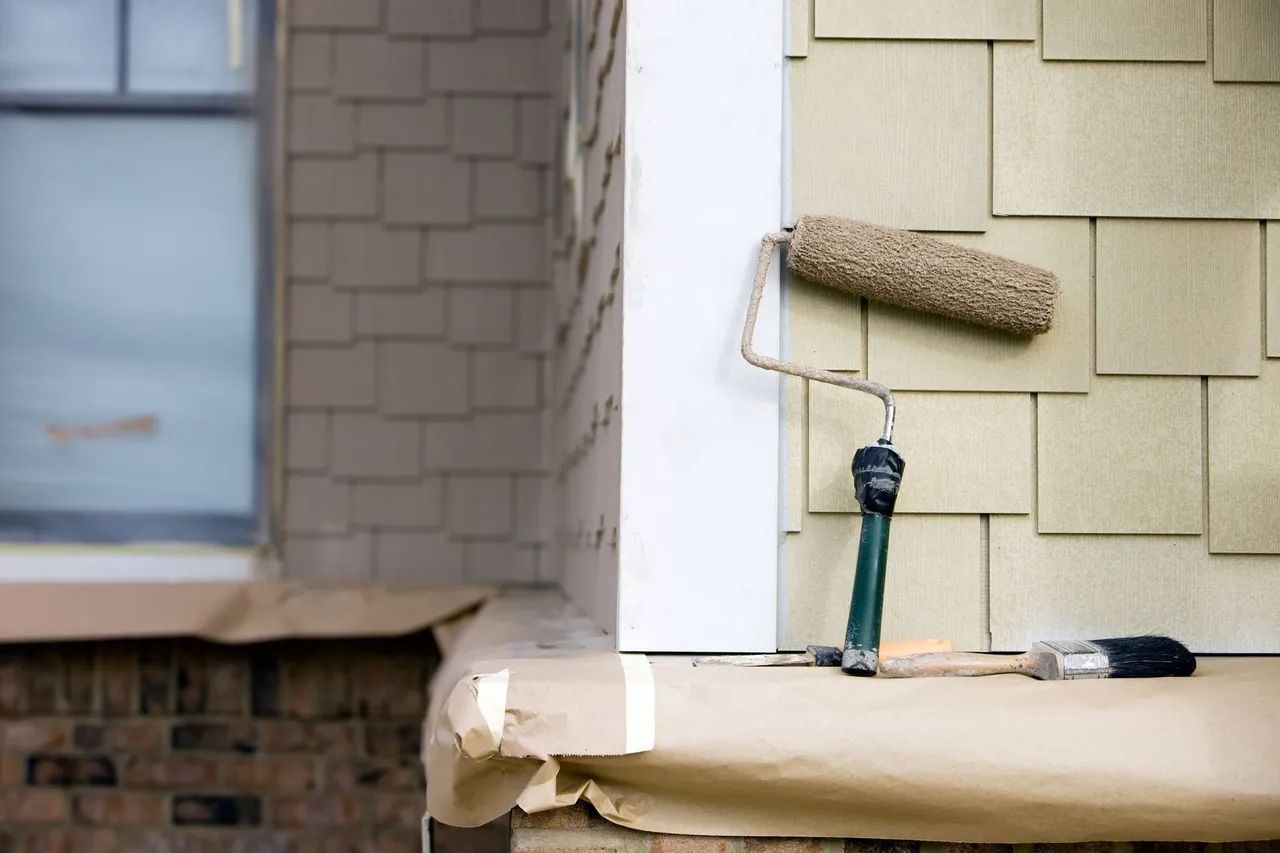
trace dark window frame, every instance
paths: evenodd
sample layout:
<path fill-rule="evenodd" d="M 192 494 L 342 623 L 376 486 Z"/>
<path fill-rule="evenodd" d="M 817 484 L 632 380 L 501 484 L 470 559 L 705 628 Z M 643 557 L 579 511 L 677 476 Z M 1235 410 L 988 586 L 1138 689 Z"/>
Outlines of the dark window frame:
<path fill-rule="evenodd" d="M 255 472 L 251 511 L 247 514 L 0 510 L 0 543 L 24 543 L 81 545 L 178 543 L 241 547 L 269 544 L 272 530 L 273 440 L 276 416 L 273 409 L 275 282 L 275 193 L 278 67 L 275 53 L 277 18 L 275 0 L 260 0 L 250 5 L 257 14 L 257 38 L 245 48 L 254 52 L 255 74 L 252 94 L 138 93 L 127 91 L 130 0 L 118 0 L 115 45 L 118 58 L 115 93 L 38 92 L 0 92 L 0 114 L 35 113 L 77 115 L 253 117 L 256 137 L 255 271 L 257 314 L 254 363 L 256 411 L 253 446 Z"/>

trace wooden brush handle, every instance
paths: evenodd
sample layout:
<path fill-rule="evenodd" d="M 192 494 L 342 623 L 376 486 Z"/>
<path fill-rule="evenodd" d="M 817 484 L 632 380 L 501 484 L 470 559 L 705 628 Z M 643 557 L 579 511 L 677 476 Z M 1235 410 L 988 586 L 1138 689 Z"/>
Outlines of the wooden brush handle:
<path fill-rule="evenodd" d="M 880 661 L 879 675 L 896 678 L 914 677 L 973 676 L 1009 673 L 1027 673 L 1027 662 L 1024 656 L 997 655 L 957 652 L 938 652 L 908 655 Z"/>

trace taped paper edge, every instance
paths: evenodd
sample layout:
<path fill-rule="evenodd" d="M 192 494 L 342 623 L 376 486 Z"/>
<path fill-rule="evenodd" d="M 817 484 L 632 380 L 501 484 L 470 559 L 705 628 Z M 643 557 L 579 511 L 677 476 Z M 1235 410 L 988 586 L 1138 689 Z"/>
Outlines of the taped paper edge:
<path fill-rule="evenodd" d="M 491 735 L 495 752 L 499 751 L 504 727 L 510 674 L 508 668 L 497 672 L 475 676 L 476 696 L 476 703 Z"/>
<path fill-rule="evenodd" d="M 655 743 L 655 722 L 656 700 L 651 666 L 645 654 L 619 654 L 624 678 L 625 704 L 625 739 L 623 755 L 653 750 Z"/>

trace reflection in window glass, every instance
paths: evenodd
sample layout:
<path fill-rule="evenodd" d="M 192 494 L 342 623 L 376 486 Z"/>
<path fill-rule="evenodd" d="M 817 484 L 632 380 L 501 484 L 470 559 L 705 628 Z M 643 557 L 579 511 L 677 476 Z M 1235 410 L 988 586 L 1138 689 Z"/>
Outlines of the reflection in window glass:
<path fill-rule="evenodd" d="M 136 92 L 169 93 L 246 93 L 253 89 L 257 8 L 253 0 L 130 0 L 129 31 L 128 90 Z"/>
<path fill-rule="evenodd" d="M 61 92 L 74 91 L 96 93 L 116 91 L 117 5 L 109 0 L 0 0 L 0 90 L 12 92 Z"/>
<path fill-rule="evenodd" d="M 254 510 L 257 299 L 255 276 L 255 132 L 250 118 L 35 115 L 18 113 L 0 116 L 0 328 L 0 511 L 252 514 Z"/>

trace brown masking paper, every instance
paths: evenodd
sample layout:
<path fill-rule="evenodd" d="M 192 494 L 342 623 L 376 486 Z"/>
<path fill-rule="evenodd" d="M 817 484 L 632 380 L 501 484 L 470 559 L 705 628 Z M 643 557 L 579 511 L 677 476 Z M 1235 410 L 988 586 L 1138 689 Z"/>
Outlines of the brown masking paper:
<path fill-rule="evenodd" d="M 433 706 L 426 733 L 429 814 L 448 824 L 474 827 L 518 806 L 533 812 L 588 800 L 603 816 L 623 826 L 654 832 L 715 835 L 850 837 L 968 842 L 1237 841 L 1280 838 L 1280 660 L 1271 658 L 1203 658 L 1193 678 L 1040 682 L 1020 675 L 904 680 L 850 678 L 834 669 L 691 667 L 687 659 L 652 657 L 656 741 L 652 751 L 614 756 L 552 755 L 518 758 L 507 756 L 505 727 L 500 748 L 476 734 L 484 724 L 462 679 L 454 680 L 447 713 Z M 537 629 L 545 640 L 524 642 L 546 666 L 586 674 L 578 657 L 589 637 L 548 639 L 555 633 L 544 618 Z M 493 601 L 483 609 L 460 642 L 460 655 L 476 654 Z M 498 623 L 504 649 L 512 649 L 516 610 L 508 604 Z M 507 726 L 519 715 L 523 727 L 541 714 L 535 705 L 506 711 Z M 602 713 L 619 701 L 584 692 L 582 701 Z M 558 747 L 572 753 L 574 731 L 561 731 Z M 522 662 L 510 658 L 503 663 L 514 675 Z"/>
<path fill-rule="evenodd" d="M 429 627 L 477 606 L 494 592 L 487 587 L 368 584 L 310 584 L 280 581 L 253 582 L 87 583 L 7 583 L 0 586 L 0 642 L 136 638 L 158 636 L 192 636 L 225 643 L 245 643 L 288 638 L 402 635 Z"/>

